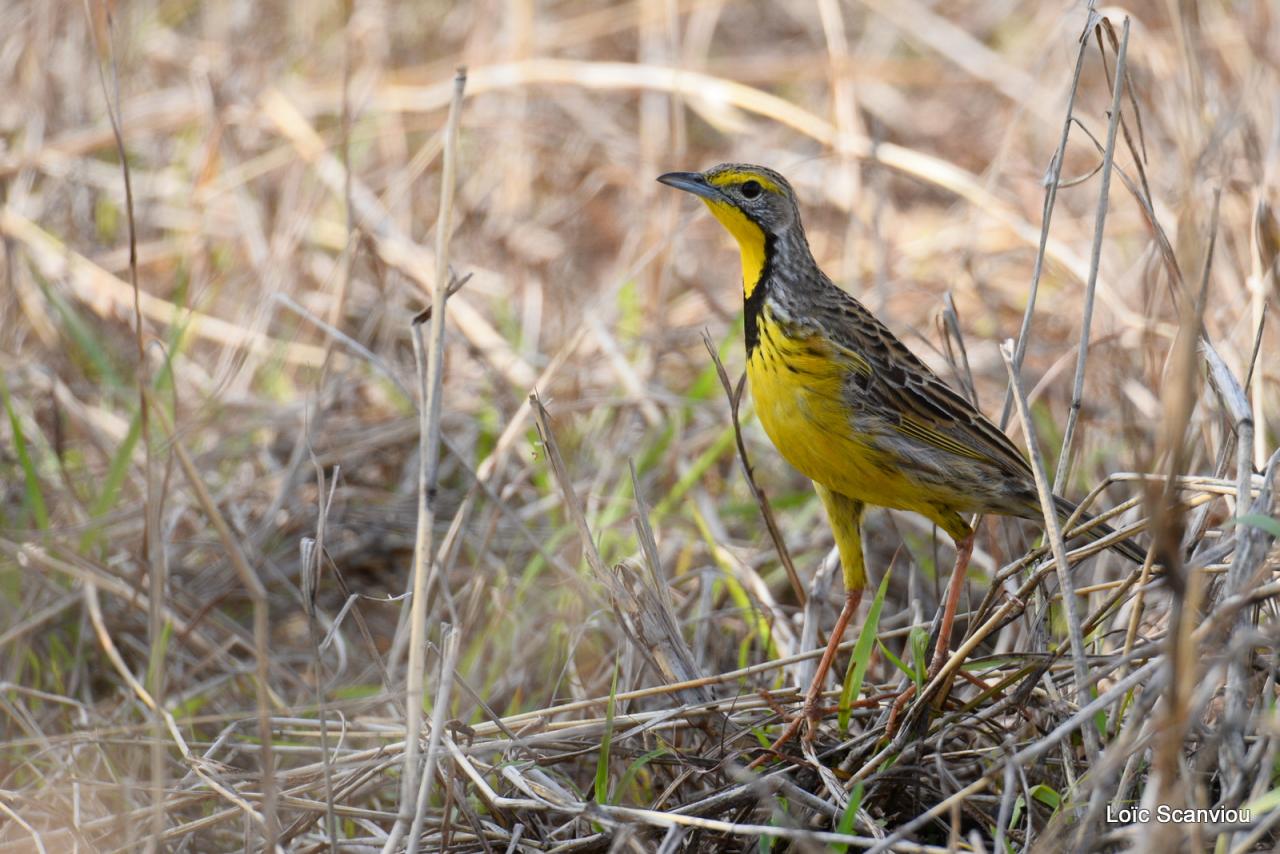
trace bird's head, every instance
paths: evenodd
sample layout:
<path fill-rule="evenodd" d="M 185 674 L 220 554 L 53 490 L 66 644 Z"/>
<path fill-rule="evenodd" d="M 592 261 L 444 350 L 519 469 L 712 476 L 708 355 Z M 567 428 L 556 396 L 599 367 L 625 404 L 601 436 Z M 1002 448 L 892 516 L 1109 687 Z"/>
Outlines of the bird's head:
<path fill-rule="evenodd" d="M 660 182 L 699 196 L 715 216 L 741 243 L 745 240 L 758 240 L 766 236 L 779 237 L 799 225 L 799 217 L 794 194 L 790 185 L 779 173 L 764 167 L 746 164 L 723 164 L 703 172 L 671 172 L 658 177 Z"/>
<path fill-rule="evenodd" d="M 742 263 L 744 295 L 749 297 L 763 278 L 770 257 L 781 249 L 792 257 L 808 257 L 808 250 L 792 188 L 780 174 L 764 167 L 744 164 L 722 164 L 704 172 L 671 172 L 658 177 L 659 182 L 697 195 L 738 242 Z"/>

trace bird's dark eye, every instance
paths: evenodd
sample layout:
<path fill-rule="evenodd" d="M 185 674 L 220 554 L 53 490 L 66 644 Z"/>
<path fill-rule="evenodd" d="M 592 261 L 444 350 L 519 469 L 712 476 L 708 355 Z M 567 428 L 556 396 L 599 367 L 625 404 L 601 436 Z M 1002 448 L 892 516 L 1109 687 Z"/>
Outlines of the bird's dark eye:
<path fill-rule="evenodd" d="M 740 191 L 743 197 L 747 199 L 755 199 L 761 194 L 762 190 L 761 184 L 754 180 L 748 180 L 741 185 Z"/>

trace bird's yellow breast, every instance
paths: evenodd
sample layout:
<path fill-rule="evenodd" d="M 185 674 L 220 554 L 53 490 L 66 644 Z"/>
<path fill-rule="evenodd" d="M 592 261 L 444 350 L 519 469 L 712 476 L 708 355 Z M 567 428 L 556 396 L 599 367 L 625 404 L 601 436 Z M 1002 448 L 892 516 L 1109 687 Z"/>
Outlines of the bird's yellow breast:
<path fill-rule="evenodd" d="M 857 431 L 857 416 L 844 389 L 850 372 L 867 368 L 821 336 L 797 337 L 775 319 L 766 305 L 758 316 L 759 342 L 748 358 L 747 372 L 758 416 L 766 433 L 783 457 L 808 478 L 838 493 L 876 505 L 912 510 L 923 499 L 918 486 L 901 474 L 891 456 L 875 446 L 873 437 Z"/>

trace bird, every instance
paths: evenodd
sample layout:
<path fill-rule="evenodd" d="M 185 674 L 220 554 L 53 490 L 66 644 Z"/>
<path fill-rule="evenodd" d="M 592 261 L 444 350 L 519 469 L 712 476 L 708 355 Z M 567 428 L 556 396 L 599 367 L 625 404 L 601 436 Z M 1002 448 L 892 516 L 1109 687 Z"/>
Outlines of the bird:
<path fill-rule="evenodd" d="M 820 695 L 843 635 L 859 607 L 867 581 L 861 522 L 868 505 L 915 512 L 932 521 L 955 542 L 956 555 L 929 674 L 931 680 L 944 666 L 956 609 L 974 544 L 975 530 L 966 515 L 995 514 L 1044 521 L 1032 468 L 1010 439 L 974 406 L 932 371 L 856 298 L 835 284 L 817 265 L 806 237 L 795 192 L 782 174 L 762 166 L 728 162 L 702 172 L 668 172 L 656 180 L 698 197 L 738 244 L 742 271 L 746 372 L 759 422 L 780 455 L 812 482 L 830 523 L 841 566 L 845 601 L 804 699 L 803 711 L 773 744 L 774 752 L 804 724 L 806 738 L 812 739 L 821 720 Z M 1120 540 L 1111 546 L 1141 565 L 1146 555 L 1132 541 Z M 1069 500 L 1054 495 L 1054 512 L 1064 520 L 1077 509 Z M 1116 532 L 1100 523 L 1085 534 L 1096 540 Z"/>

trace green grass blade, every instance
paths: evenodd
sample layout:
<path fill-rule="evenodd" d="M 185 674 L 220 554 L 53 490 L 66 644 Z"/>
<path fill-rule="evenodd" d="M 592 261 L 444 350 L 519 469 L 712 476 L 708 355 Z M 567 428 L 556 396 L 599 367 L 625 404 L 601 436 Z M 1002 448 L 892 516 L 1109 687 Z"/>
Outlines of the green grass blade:
<path fill-rule="evenodd" d="M 851 713 L 852 705 L 858 694 L 869 665 L 871 654 L 875 644 L 878 621 L 883 604 L 892 570 L 885 572 L 867 617 L 863 624 L 848 667 L 845 675 L 838 706 L 838 725 L 841 732 L 847 729 Z"/>
<path fill-rule="evenodd" d="M 17 456 L 24 475 L 24 504 L 33 517 L 36 527 L 43 531 L 49 528 L 49 517 L 43 494 L 19 419 L 11 401 L 8 386 L 0 373 L 0 398 L 9 417 Z"/>
<path fill-rule="evenodd" d="M 1056 811 L 1061 804 L 1062 798 L 1058 792 L 1049 786 L 1044 784 L 1037 784 L 1030 789 L 1030 793 L 1033 798 L 1052 809 Z"/>
<path fill-rule="evenodd" d="M 141 423 L 140 410 L 134 409 L 126 435 L 110 461 L 102 489 L 90 507 L 90 517 L 96 520 L 108 513 L 115 505 L 129 469 L 134 451 L 141 438 Z M 160 370 L 153 379 L 152 390 L 166 389 L 172 380 L 173 357 L 181 348 L 185 328 L 185 323 L 175 329 Z M 87 552 L 97 540 L 102 530 L 102 525 L 91 525 L 80 540 L 80 552 Z"/>
<path fill-rule="evenodd" d="M 647 752 L 630 763 L 621 778 L 613 793 L 613 802 L 619 802 L 645 765 L 659 757 L 672 752 L 665 747 L 659 747 Z"/>
<path fill-rule="evenodd" d="M 166 619 L 163 624 L 160 637 L 155 640 L 150 649 L 146 678 L 146 683 L 148 690 L 154 693 L 159 693 L 159 679 L 165 672 L 165 663 L 172 634 L 172 623 Z"/>
<path fill-rule="evenodd" d="M 773 642 L 772 627 L 769 620 L 756 606 L 751 596 L 735 575 L 736 570 L 720 551 L 718 544 L 702 514 L 694 508 L 693 520 L 721 570 L 720 582 L 724 584 L 726 590 L 745 619 L 754 629 L 754 636 L 759 638 L 766 655 L 773 658 L 778 652 Z M 750 640 L 753 635 L 749 635 L 743 640 Z"/>
<path fill-rule="evenodd" d="M 856 818 L 864 792 L 864 785 L 860 782 L 854 788 L 842 813 L 836 829 L 838 833 L 851 835 L 855 833 Z M 848 851 L 848 845 L 841 843 L 832 846 L 834 851 L 843 854 Z"/>
<path fill-rule="evenodd" d="M 611 742 L 613 731 L 618 674 L 620 667 L 620 652 L 615 658 L 615 663 L 606 710 L 606 717 L 605 728 L 600 748 L 594 782 L 595 798 L 596 802 L 602 804 L 609 803 L 609 774 Z"/>
<path fill-rule="evenodd" d="M 731 425 L 724 429 L 682 475 L 663 500 L 656 505 L 651 512 L 651 517 L 655 522 L 668 514 L 683 500 L 685 495 L 711 467 L 735 446 L 735 434 Z"/>
<path fill-rule="evenodd" d="M 1259 815 L 1270 812 L 1280 807 L 1280 788 L 1274 788 L 1269 791 L 1245 804 L 1242 809 Z"/>
<path fill-rule="evenodd" d="M 911 671 L 904 662 L 890 651 L 887 646 L 877 639 L 876 642 L 881 651 L 894 667 L 906 675 L 910 675 Z"/>
<path fill-rule="evenodd" d="M 923 627 L 917 626 L 911 630 L 908 638 L 911 655 L 910 663 L 911 667 L 910 674 L 916 685 L 917 691 L 921 690 L 925 682 L 926 668 L 926 662 L 928 658 L 929 631 Z"/>
<path fill-rule="evenodd" d="M 1252 527 L 1258 528 L 1275 537 L 1280 538 L 1280 521 L 1272 517 L 1256 513 L 1250 513 L 1238 517 L 1234 522 Z"/>
<path fill-rule="evenodd" d="M 71 352 L 73 358 L 87 360 L 91 376 L 96 376 L 107 389 L 117 390 L 123 388 L 125 383 L 122 373 L 118 370 L 106 345 L 80 314 L 77 308 L 62 297 L 56 289 L 49 287 L 47 283 L 37 277 L 38 284 L 43 294 L 54 307 L 58 317 L 62 322 L 62 331 L 69 338 L 74 348 Z"/>
<path fill-rule="evenodd" d="M 94 520 L 102 517 L 115 505 L 117 496 L 123 484 L 131 462 L 133 452 L 141 436 L 141 420 L 135 411 L 126 435 L 110 461 L 102 489 L 90 507 L 90 515 Z M 80 541 L 80 551 L 87 552 L 97 540 L 102 530 L 101 525 L 94 524 L 86 530 Z"/>

